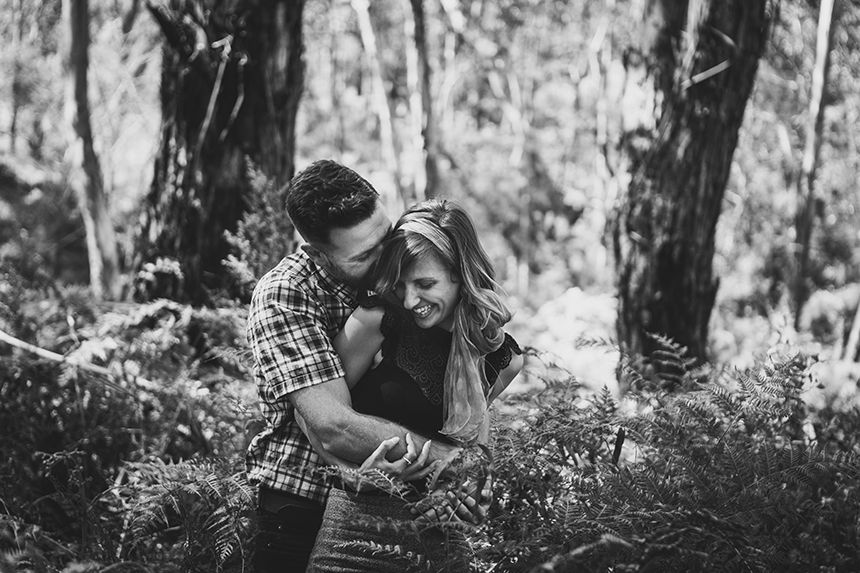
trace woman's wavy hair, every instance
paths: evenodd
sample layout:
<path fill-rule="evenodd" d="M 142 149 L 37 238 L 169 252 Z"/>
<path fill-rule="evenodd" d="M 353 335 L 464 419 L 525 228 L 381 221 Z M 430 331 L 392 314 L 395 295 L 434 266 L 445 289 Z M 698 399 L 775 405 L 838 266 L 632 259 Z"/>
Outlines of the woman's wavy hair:
<path fill-rule="evenodd" d="M 464 209 L 450 200 L 435 198 L 415 204 L 402 215 L 385 241 L 376 267 L 377 293 L 397 304 L 403 303 L 395 294 L 395 288 L 405 270 L 430 253 L 435 254 L 456 281 L 460 283 L 460 301 L 455 309 L 452 343 L 445 374 L 443 411 L 445 420 L 441 432 L 458 442 L 466 444 L 485 442 L 488 435 L 488 419 L 486 395 L 487 381 L 484 369 L 485 356 L 501 347 L 505 337 L 502 327 L 511 319 L 512 314 L 500 293 L 492 263 L 480 243 L 474 224 Z"/>

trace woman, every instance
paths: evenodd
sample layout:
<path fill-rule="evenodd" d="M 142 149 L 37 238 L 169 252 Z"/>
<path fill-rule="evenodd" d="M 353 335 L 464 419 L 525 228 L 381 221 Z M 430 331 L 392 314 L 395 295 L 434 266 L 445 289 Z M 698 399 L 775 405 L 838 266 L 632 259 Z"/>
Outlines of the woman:
<path fill-rule="evenodd" d="M 522 368 L 522 353 L 514 340 L 501 329 L 512 316 L 497 290 L 492 265 L 480 244 L 473 223 L 462 208 L 447 200 L 427 200 L 409 209 L 397 222 L 381 253 L 377 269 L 377 296 L 365 301 L 350 318 L 333 343 L 343 362 L 355 410 L 395 421 L 423 435 L 463 446 L 485 444 L 488 437 L 488 404 L 502 392 Z M 449 571 L 469 571 L 470 551 L 462 531 L 425 526 L 418 536 L 410 527 L 377 528 L 377 523 L 410 523 L 410 504 L 423 496 L 421 484 L 410 494 L 398 496 L 335 487 L 329 496 L 324 519 L 309 566 L 308 572 L 349 571 L 404 571 L 396 555 L 426 560 Z M 377 367 L 370 368 L 380 349 L 383 357 Z M 394 442 L 380 445 L 382 456 Z"/>

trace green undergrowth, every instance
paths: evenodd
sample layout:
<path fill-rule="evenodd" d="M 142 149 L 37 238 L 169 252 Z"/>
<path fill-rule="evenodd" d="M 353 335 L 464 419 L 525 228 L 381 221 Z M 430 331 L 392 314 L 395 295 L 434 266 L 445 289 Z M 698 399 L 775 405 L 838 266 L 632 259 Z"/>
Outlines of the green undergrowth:
<path fill-rule="evenodd" d="M 670 393 L 642 378 L 639 390 L 618 403 L 607 391 L 595 396 L 582 396 L 574 379 L 551 381 L 543 392 L 511 398 L 517 407 L 500 422 L 496 444 L 496 500 L 480 553 L 486 569 L 512 571 L 780 571 L 854 571 L 860 569 L 860 448 L 856 430 L 860 411 L 841 412 L 837 421 L 847 432 L 834 434 L 832 412 L 815 412 L 806 407 L 800 396 L 814 380 L 809 375 L 810 360 L 795 355 L 772 358 L 750 371 L 703 370 L 685 375 L 681 386 Z"/>
<path fill-rule="evenodd" d="M 860 432 L 860 412 L 810 409 L 801 398 L 811 384 L 811 359 L 800 353 L 772 355 L 747 372 L 708 367 L 689 372 L 682 352 L 668 343 L 657 359 L 674 363 L 672 385 L 637 372 L 635 390 L 619 401 L 609 393 L 588 393 L 569 375 L 543 381 L 542 389 L 506 398 L 495 416 L 492 483 L 495 496 L 488 521 L 470 533 L 477 551 L 475 571 L 656 571 L 860 571 Z M 242 473 L 246 428 L 255 424 L 258 413 L 244 335 L 244 306 L 226 303 L 218 310 L 194 309 L 165 300 L 146 304 L 94 305 L 85 289 L 62 288 L 1 268 L 0 329 L 11 337 L 78 362 L 64 363 L 0 342 L 0 571 L 249 571 L 255 530 L 253 493 Z M 412 554 L 416 570 L 445 569 Z M 398 546 L 369 548 L 397 554 Z"/>

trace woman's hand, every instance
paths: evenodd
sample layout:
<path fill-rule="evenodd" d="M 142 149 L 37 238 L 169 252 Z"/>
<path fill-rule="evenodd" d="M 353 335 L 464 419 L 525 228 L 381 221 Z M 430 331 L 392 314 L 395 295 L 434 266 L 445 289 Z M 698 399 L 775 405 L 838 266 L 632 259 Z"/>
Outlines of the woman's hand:
<path fill-rule="evenodd" d="M 376 469 L 389 475 L 397 477 L 403 481 L 412 481 L 425 478 L 436 468 L 436 462 L 427 465 L 431 444 L 430 440 L 425 441 L 419 453 L 417 449 L 417 445 L 411 434 L 407 432 L 406 437 L 407 451 L 404 456 L 392 462 L 388 461 L 386 457 L 389 451 L 399 443 L 399 437 L 393 437 L 381 442 L 374 452 L 362 463 L 359 469 L 361 471 Z"/>

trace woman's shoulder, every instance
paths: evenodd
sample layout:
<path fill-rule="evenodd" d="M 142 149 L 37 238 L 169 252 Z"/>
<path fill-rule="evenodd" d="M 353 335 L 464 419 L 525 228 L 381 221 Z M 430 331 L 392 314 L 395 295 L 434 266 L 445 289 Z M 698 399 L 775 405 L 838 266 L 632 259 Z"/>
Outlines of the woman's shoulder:
<path fill-rule="evenodd" d="M 514 355 L 522 355 L 523 352 L 516 340 L 509 334 L 505 331 L 503 342 L 497 350 L 487 355 L 486 360 L 498 371 L 503 370 L 509 366 L 512 360 Z"/>
<path fill-rule="evenodd" d="M 512 352 L 520 356 L 523 352 L 517 341 L 512 337 L 509 333 L 505 332 L 505 339 L 502 345 L 502 348 L 508 348 Z"/>
<path fill-rule="evenodd" d="M 381 331 L 383 335 L 387 337 L 400 330 L 400 326 L 403 316 L 398 307 L 379 295 L 373 294 L 359 300 L 359 305 L 354 314 L 358 313 L 360 318 L 364 318 L 364 322 L 368 322 L 372 321 Z"/>

